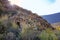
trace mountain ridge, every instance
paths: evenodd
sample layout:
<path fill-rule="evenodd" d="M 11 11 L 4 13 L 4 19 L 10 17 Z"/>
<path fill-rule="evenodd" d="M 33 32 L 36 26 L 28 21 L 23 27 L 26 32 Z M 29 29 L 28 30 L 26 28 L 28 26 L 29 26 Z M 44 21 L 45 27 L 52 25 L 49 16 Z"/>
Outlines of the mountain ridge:
<path fill-rule="evenodd" d="M 60 22 L 60 17 L 59 19 L 60 15 L 60 11 L 59 13 L 51 14 L 52 15 L 47 15 L 41 16 L 49 22 L 49 23 L 53 23 Z"/>

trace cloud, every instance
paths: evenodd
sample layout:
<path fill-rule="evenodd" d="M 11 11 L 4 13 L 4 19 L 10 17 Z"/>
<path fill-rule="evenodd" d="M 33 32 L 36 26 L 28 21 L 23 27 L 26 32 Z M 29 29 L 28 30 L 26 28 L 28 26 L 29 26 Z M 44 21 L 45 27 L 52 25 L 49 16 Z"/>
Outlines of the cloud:
<path fill-rule="evenodd" d="M 46 15 L 55 13 L 60 12 L 60 0 L 54 0 L 56 1 L 52 0 L 45 0 L 47 1 L 41 0 L 19 0 L 21 1 L 15 0 L 18 2 L 14 2 L 15 4 L 20 6 L 24 8 L 32 11 L 33 12 L 38 14 L 39 15 Z M 49 2 L 50 2 L 50 3 L 49 4 Z M 51 3 L 52 2 L 54 3 Z"/>

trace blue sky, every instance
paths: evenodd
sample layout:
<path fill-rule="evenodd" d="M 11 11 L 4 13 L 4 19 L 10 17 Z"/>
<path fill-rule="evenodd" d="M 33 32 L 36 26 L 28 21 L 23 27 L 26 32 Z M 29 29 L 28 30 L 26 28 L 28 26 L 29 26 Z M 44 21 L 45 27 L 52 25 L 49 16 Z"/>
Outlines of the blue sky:
<path fill-rule="evenodd" d="M 37 13 L 39 15 L 47 15 L 55 13 L 60 12 L 60 0 L 8 0 L 11 1 L 11 4 L 15 4 L 20 6 L 26 9 L 30 10 L 34 13 Z"/>

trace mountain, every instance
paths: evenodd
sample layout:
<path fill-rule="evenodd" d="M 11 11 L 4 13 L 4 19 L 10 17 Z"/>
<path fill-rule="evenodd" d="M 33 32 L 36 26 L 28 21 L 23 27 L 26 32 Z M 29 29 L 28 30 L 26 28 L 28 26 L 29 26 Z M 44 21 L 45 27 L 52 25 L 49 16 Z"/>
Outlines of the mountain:
<path fill-rule="evenodd" d="M 53 23 L 60 22 L 60 13 L 54 13 L 56 14 L 47 15 L 41 16 L 49 22 L 49 23 Z"/>
<path fill-rule="evenodd" d="M 51 25 L 51 24 L 46 21 L 45 19 L 42 18 L 41 16 L 37 15 L 38 14 L 32 13 L 32 12 L 16 5 L 10 5 L 9 1 L 8 0 L 0 0 L 0 40 L 40 40 L 40 36 L 39 35 L 40 35 L 40 33 L 43 34 L 45 33 L 45 35 L 44 36 L 47 35 L 49 30 L 46 29 L 51 29 L 51 30 L 54 30 L 54 28 Z M 51 35 L 50 36 L 48 35 L 48 39 Z M 44 30 L 47 30 L 46 32 Z M 50 33 L 53 31 L 49 32 Z M 43 38 L 41 39 L 42 40 Z M 47 34 L 46 33 L 47 33 Z M 55 38 L 56 38 L 56 37 Z M 45 39 L 44 39 L 45 40 Z"/>

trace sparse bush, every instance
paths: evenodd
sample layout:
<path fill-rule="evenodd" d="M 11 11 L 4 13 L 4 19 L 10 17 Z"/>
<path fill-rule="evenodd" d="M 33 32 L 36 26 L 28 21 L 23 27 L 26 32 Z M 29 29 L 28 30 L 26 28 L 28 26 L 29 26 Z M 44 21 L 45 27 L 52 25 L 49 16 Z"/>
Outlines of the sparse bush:
<path fill-rule="evenodd" d="M 33 28 L 29 27 L 24 27 L 23 29 L 22 27 L 22 32 L 20 34 L 22 39 L 25 40 L 37 40 L 38 38 L 37 39 L 37 34 L 39 34 L 37 30 L 33 30 Z"/>
<path fill-rule="evenodd" d="M 54 30 L 54 32 L 58 38 L 58 40 L 60 40 L 60 30 Z"/>
<path fill-rule="evenodd" d="M 60 26 L 56 26 L 56 30 L 60 30 Z"/>
<path fill-rule="evenodd" d="M 4 26 L 2 21 L 0 21 L 0 40 L 4 40 L 5 36 L 3 35 L 6 35 L 6 26 Z"/>
<path fill-rule="evenodd" d="M 10 20 L 8 20 L 8 18 L 7 18 L 8 16 L 7 15 L 6 16 L 3 16 L 0 18 L 0 40 L 9 40 L 9 37 L 10 37 L 10 39 L 14 39 L 15 40 L 15 39 L 20 39 L 18 38 L 19 33 L 21 33 L 18 31 L 18 25 L 15 22 L 11 22 Z M 10 34 L 10 35 L 7 35 Z M 8 36 L 10 36 L 8 37 Z M 13 36 L 11 37 L 11 36 Z M 11 33 L 10 32 L 11 32 Z"/>
<path fill-rule="evenodd" d="M 58 40 L 57 36 L 55 34 L 52 30 L 48 29 L 47 30 L 43 30 L 39 36 L 38 34 L 38 38 L 40 38 L 42 40 Z"/>

